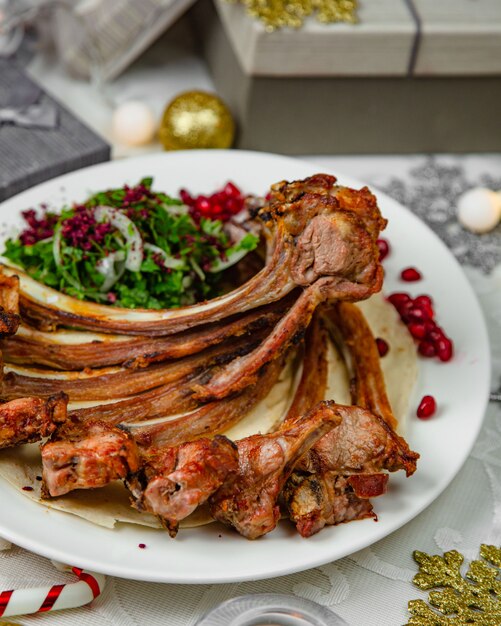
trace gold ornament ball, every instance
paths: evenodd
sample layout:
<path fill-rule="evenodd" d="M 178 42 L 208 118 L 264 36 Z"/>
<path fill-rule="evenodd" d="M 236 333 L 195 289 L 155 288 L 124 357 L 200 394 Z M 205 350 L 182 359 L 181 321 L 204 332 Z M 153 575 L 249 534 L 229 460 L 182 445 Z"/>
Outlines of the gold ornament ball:
<path fill-rule="evenodd" d="M 198 91 L 190 91 L 179 95 L 171 101 L 164 112 L 159 132 L 159 138 L 166 150 L 202 149 L 211 148 L 224 149 L 232 146 L 235 134 L 235 125 L 232 115 L 223 101 L 214 94 Z"/>

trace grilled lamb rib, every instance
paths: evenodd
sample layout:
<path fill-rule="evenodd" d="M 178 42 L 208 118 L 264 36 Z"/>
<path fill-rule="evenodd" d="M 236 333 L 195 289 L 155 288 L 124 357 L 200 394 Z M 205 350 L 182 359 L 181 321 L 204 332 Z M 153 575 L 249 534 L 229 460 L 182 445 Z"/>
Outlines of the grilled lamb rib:
<path fill-rule="evenodd" d="M 271 253 L 268 264 L 244 285 L 225 295 L 205 303 L 172 310 L 131 312 L 125 309 L 81 302 L 71 297 L 59 295 L 60 308 L 48 304 L 35 296 L 36 286 L 28 293 L 22 288 L 20 302 L 22 316 L 33 324 L 50 329 L 62 325 L 113 333 L 158 336 L 173 334 L 203 324 L 208 324 L 281 299 L 296 287 L 313 286 L 320 277 L 329 278 L 329 283 L 322 288 L 325 298 L 361 299 L 380 289 L 382 277 L 376 238 L 387 222 L 381 217 L 375 198 L 366 187 L 358 191 L 335 185 L 336 178 L 326 175 L 318 175 L 293 183 L 280 183 L 272 187 L 270 204 L 258 210 L 257 218 L 263 225 Z M 24 285 L 30 284 L 29 277 L 23 276 Z"/>
<path fill-rule="evenodd" d="M 217 435 L 212 439 L 203 438 L 174 447 L 149 450 L 147 456 L 143 457 L 141 471 L 127 477 L 126 484 L 133 497 L 133 504 L 138 510 L 151 512 L 158 517 L 172 538 L 177 534 L 179 523 L 207 500 L 224 483 L 229 483 L 238 470 L 238 453 L 237 446 L 224 436 Z"/>
<path fill-rule="evenodd" d="M 383 418 L 395 430 L 398 424 L 388 398 L 383 373 L 380 366 L 380 359 L 375 338 L 361 310 L 352 303 L 341 302 L 324 310 L 324 320 L 331 335 L 340 348 L 344 355 L 352 383 L 351 387 L 353 404 L 366 408 Z"/>
<path fill-rule="evenodd" d="M 288 313 L 263 343 L 251 353 L 234 361 L 215 373 L 209 383 L 195 388 L 197 396 L 204 401 L 221 398 L 244 387 L 263 364 L 283 353 L 290 344 L 302 336 L 318 306 L 324 302 L 363 300 L 381 289 L 383 276 L 376 241 L 378 235 L 385 222 L 381 217 L 374 198 L 367 190 L 356 191 L 343 188 L 332 194 L 333 182 L 329 177 L 320 175 L 295 183 L 281 183 L 272 187 L 271 203 L 259 211 L 258 215 L 264 222 L 274 246 L 271 264 L 277 263 L 283 273 L 288 272 L 292 282 L 306 289 Z"/>
<path fill-rule="evenodd" d="M 326 525 L 359 518 L 352 515 L 367 517 L 371 509 L 368 502 L 358 502 L 385 493 L 387 477 L 380 472 L 404 469 L 409 477 L 415 470 L 418 455 L 410 450 L 405 441 L 394 432 L 383 419 L 360 407 L 335 405 L 336 410 L 342 419 L 340 425 L 317 442 L 299 462 L 293 475 L 284 489 L 283 499 L 290 518 L 304 537 L 316 532 Z M 340 513 L 343 509 L 349 517 L 341 520 Z M 343 494 L 339 493 L 342 487 L 348 490 Z"/>
<path fill-rule="evenodd" d="M 59 424 L 64 423 L 67 417 L 67 397 L 64 392 L 45 399 L 30 397 L 17 399 L 0 405 L 0 448 L 12 447 L 32 442 L 38 441 L 54 432 Z"/>
<path fill-rule="evenodd" d="M 85 424 L 86 437 L 82 439 L 82 427 L 77 423 L 73 431 L 71 423 L 54 434 L 49 443 L 42 446 L 43 460 L 43 475 L 42 492 L 44 497 L 63 495 L 75 489 L 83 488 L 87 489 L 101 487 L 114 480 L 123 478 L 139 469 L 139 453 L 135 443 L 129 433 L 99 420 Z"/>
<path fill-rule="evenodd" d="M 88 368 L 99 368 L 115 365 L 121 365 L 130 368 L 145 367 L 151 364 L 173 359 L 178 359 L 195 354 L 235 337 L 251 337 L 256 333 L 271 327 L 278 322 L 295 300 L 297 296 L 293 292 L 289 296 L 277 302 L 213 324 L 204 325 L 188 331 L 164 337 L 133 337 L 98 334 L 92 340 L 82 343 L 67 343 L 59 341 L 56 333 L 45 333 L 29 327 L 21 327 L 21 332 L 14 336 L 2 339 L 0 346 L 8 362 L 23 364 L 39 364 L 52 368 L 67 370 L 80 370 Z"/>
<path fill-rule="evenodd" d="M 375 519 L 372 506 L 368 498 L 382 495 L 385 491 L 388 474 L 376 474 L 376 482 L 372 491 L 363 490 L 363 497 L 356 493 L 350 482 L 353 478 L 360 478 L 366 482 L 370 475 L 353 477 L 342 476 L 328 472 L 317 474 L 306 474 L 295 471 L 286 484 L 282 493 L 282 498 L 287 504 L 288 513 L 290 518 L 295 524 L 298 531 L 303 537 L 308 537 L 316 533 L 326 525 L 335 525 L 370 517 Z"/>
<path fill-rule="evenodd" d="M 203 406 L 185 415 L 168 419 L 158 424 L 130 427 L 130 434 L 125 432 L 125 423 L 121 429 L 117 424 L 128 416 L 129 421 L 134 421 L 134 411 L 130 410 L 130 415 L 123 415 L 111 405 L 101 405 L 97 414 L 100 419 L 91 420 L 92 409 L 81 409 L 70 414 L 70 420 L 41 447 L 43 472 L 47 495 L 60 495 L 60 485 L 64 485 L 65 493 L 75 489 L 83 489 L 101 486 L 114 479 L 123 478 L 139 469 L 139 455 L 148 456 L 150 450 L 176 446 L 205 436 L 221 433 L 240 420 L 268 393 L 277 380 L 282 370 L 281 362 L 273 362 L 262 374 L 257 384 L 249 388 L 239 396 Z M 98 443 L 102 436 L 105 448 L 112 442 L 118 452 L 110 455 L 102 454 Z M 142 416 L 139 406 L 134 405 L 138 421 Z M 95 475 L 99 475 L 99 485 L 95 479 Z M 105 413 L 106 406 L 110 412 Z M 66 467 L 68 474 L 65 478 Z"/>
<path fill-rule="evenodd" d="M 21 319 L 19 315 L 19 278 L 16 276 L 9 276 L 0 270 L 0 338 L 9 337 L 17 332 Z"/>
<path fill-rule="evenodd" d="M 238 448 L 239 464 L 238 474 L 233 479 L 226 483 L 209 499 L 211 514 L 216 520 L 232 526 L 242 535 L 250 539 L 258 538 L 274 529 L 280 517 L 280 511 L 277 502 L 281 491 L 299 458 L 320 438 L 328 431 L 337 427 L 340 421 L 337 413 L 333 411 L 329 402 L 322 402 L 291 426 L 285 427 L 274 433 L 266 435 L 253 435 L 236 442 Z"/>
<path fill-rule="evenodd" d="M 41 397 L 46 397 L 60 391 L 66 392 L 71 401 L 105 400 L 118 399 L 146 392 L 162 386 L 179 384 L 184 386 L 184 395 L 189 396 L 188 380 L 205 373 L 212 367 L 221 365 L 251 350 L 264 336 L 265 329 L 255 331 L 252 337 L 233 338 L 194 355 L 171 361 L 153 364 L 143 368 L 111 368 L 87 370 L 83 372 L 44 370 L 37 369 L 28 375 L 10 370 L 3 378 L 0 395 L 5 399 L 13 399 L 30 395 Z"/>
<path fill-rule="evenodd" d="M 339 303 L 334 307 L 321 307 L 306 334 L 303 373 L 292 404 L 286 417 L 286 423 L 293 423 L 299 414 L 308 408 L 309 403 L 325 392 L 328 369 L 326 360 L 327 342 L 327 329 L 333 334 L 344 353 L 348 353 L 353 375 L 352 386 L 352 402 L 377 412 L 380 417 L 359 407 L 337 407 L 344 419 L 342 424 L 315 444 L 300 462 L 285 486 L 282 499 L 290 518 L 303 536 L 309 536 L 327 525 L 373 516 L 372 507 L 368 499 L 385 493 L 388 477 L 382 470 L 394 471 L 403 467 L 409 474 L 414 471 L 417 455 L 409 451 L 406 443 L 393 432 L 392 425 L 396 423 L 387 397 L 374 338 L 361 311 L 350 303 Z"/>

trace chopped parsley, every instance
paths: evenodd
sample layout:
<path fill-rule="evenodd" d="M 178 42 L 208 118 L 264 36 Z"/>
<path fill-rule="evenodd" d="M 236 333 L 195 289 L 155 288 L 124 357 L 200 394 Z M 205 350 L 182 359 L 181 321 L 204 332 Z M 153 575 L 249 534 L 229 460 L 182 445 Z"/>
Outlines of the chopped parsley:
<path fill-rule="evenodd" d="M 259 238 L 249 233 L 237 242 L 231 241 L 221 220 L 202 216 L 180 200 L 152 190 L 152 178 L 144 178 L 138 185 L 98 192 L 82 204 L 66 207 L 59 213 L 46 210 L 40 215 L 32 209 L 23 212 L 26 227 L 17 238 L 6 240 L 3 255 L 39 282 L 79 299 L 131 308 L 173 308 L 192 304 L 219 295 L 220 273 L 257 246 Z"/>

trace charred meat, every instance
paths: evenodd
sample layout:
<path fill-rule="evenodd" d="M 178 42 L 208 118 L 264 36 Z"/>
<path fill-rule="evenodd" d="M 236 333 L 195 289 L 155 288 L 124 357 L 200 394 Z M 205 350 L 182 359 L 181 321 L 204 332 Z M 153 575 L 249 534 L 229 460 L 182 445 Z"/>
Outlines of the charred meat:
<path fill-rule="evenodd" d="M 58 426 L 64 423 L 67 417 L 67 395 L 60 393 L 46 399 L 31 397 L 17 399 L 0 405 L 0 448 L 12 447 L 27 443 L 38 441 L 52 434 Z"/>
<path fill-rule="evenodd" d="M 56 432 L 49 441 L 42 446 L 43 478 L 43 495 L 54 497 L 63 495 L 73 490 L 81 488 L 89 489 L 101 487 L 114 480 L 125 478 L 128 474 L 137 472 L 140 464 L 139 453 L 135 443 L 129 433 L 104 422 L 97 421 L 85 423 L 86 437 L 82 437 L 82 427 L 78 424 L 76 428 L 70 423 Z"/>
<path fill-rule="evenodd" d="M 278 498 L 283 487 L 300 457 L 320 438 L 328 431 L 337 427 L 341 420 L 328 402 L 322 402 L 291 426 L 268 435 L 254 435 L 237 441 L 239 464 L 238 472 L 234 480 L 224 484 L 210 499 L 211 513 L 215 519 L 233 527 L 246 538 L 255 539 L 274 529 L 280 517 Z"/>
<path fill-rule="evenodd" d="M 203 438 L 174 447 L 149 450 L 147 455 L 143 457 L 141 470 L 136 474 L 127 477 L 126 483 L 133 497 L 134 506 L 141 511 L 148 511 L 159 517 L 162 523 L 172 537 L 177 534 L 179 522 L 187 517 L 199 506 L 205 503 L 211 495 L 217 491 L 223 483 L 229 484 L 238 470 L 238 455 L 237 446 L 224 436 L 217 435 L 212 439 Z"/>

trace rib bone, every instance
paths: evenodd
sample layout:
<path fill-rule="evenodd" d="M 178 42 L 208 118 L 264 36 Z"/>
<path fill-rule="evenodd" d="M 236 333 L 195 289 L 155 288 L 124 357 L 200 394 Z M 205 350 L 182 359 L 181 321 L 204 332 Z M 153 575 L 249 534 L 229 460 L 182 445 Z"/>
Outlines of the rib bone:
<path fill-rule="evenodd" d="M 268 435 L 254 435 L 236 442 L 239 456 L 239 470 L 235 479 L 224 484 L 210 499 L 211 514 L 217 520 L 233 526 L 241 534 L 250 539 L 258 538 L 274 529 L 280 517 L 279 507 L 277 503 L 280 492 L 298 460 L 310 447 L 330 430 L 339 425 L 340 418 L 328 402 L 323 402 L 291 426 Z"/>
<path fill-rule="evenodd" d="M 273 186 L 270 204 L 258 211 L 257 218 L 261 221 L 271 243 L 272 257 L 262 270 L 242 286 L 227 294 L 203 304 L 162 311 L 130 310 L 84 302 L 55 292 L 21 274 L 21 293 L 20 304 L 22 316 L 33 324 L 50 330 L 62 325 L 106 332 L 156 336 L 172 334 L 200 325 L 218 321 L 236 313 L 241 313 L 281 299 L 297 286 L 308 287 L 322 277 L 332 277 L 331 297 L 337 297 L 337 286 L 341 282 L 365 286 L 365 298 L 380 287 L 382 275 L 378 262 L 377 235 L 386 223 L 381 217 L 374 197 L 366 188 L 356 191 L 335 185 L 336 178 L 326 175 L 319 175 L 294 183 L 283 183 Z M 351 297 L 345 289 L 345 298 Z"/>
<path fill-rule="evenodd" d="M 199 352 L 234 337 L 251 336 L 270 327 L 279 320 L 295 299 L 294 293 L 290 297 L 225 321 L 205 326 L 167 337 L 133 337 L 88 333 L 89 339 L 82 342 L 81 333 L 76 334 L 70 331 L 44 332 L 23 326 L 16 336 L 3 339 L 0 346 L 8 362 L 23 364 L 38 364 L 62 370 L 77 370 L 106 367 L 112 365 L 125 365 L 130 368 L 144 367 L 150 364 L 171 359 L 179 359 Z"/>
<path fill-rule="evenodd" d="M 106 480 L 125 478 L 128 474 L 136 472 L 139 466 L 130 470 L 140 452 L 145 458 L 152 449 L 172 447 L 210 435 L 221 433 L 240 420 L 268 393 L 277 380 L 283 367 L 277 360 L 263 373 L 258 382 L 237 397 L 207 405 L 180 417 L 172 417 L 154 425 L 135 426 L 124 424 L 123 429 L 116 425 L 125 420 L 144 419 L 140 403 L 127 408 L 128 413 L 110 405 L 103 405 L 97 420 L 92 419 L 93 408 L 71 412 L 71 420 L 41 447 L 43 472 L 47 495 L 58 495 L 60 491 L 60 469 L 68 467 L 68 459 L 72 459 L 72 466 L 69 470 L 71 477 L 68 481 L 68 491 L 74 488 L 92 488 L 106 484 Z M 111 438 L 118 452 L 109 456 L 110 468 L 106 470 L 107 456 L 101 453 L 98 440 L 102 434 L 107 446 Z M 172 404 L 174 400 L 167 395 L 159 401 Z M 130 430 L 130 437 L 123 438 L 125 425 Z M 100 477 L 97 486 L 95 475 Z"/>
<path fill-rule="evenodd" d="M 361 310 L 351 303 L 343 302 L 325 310 L 324 318 L 331 335 L 344 352 L 351 375 L 352 385 L 352 403 L 368 409 L 378 415 L 388 423 L 391 428 L 396 429 L 398 424 L 387 396 L 384 378 L 380 365 L 380 359 L 375 339 L 367 322 Z"/>

